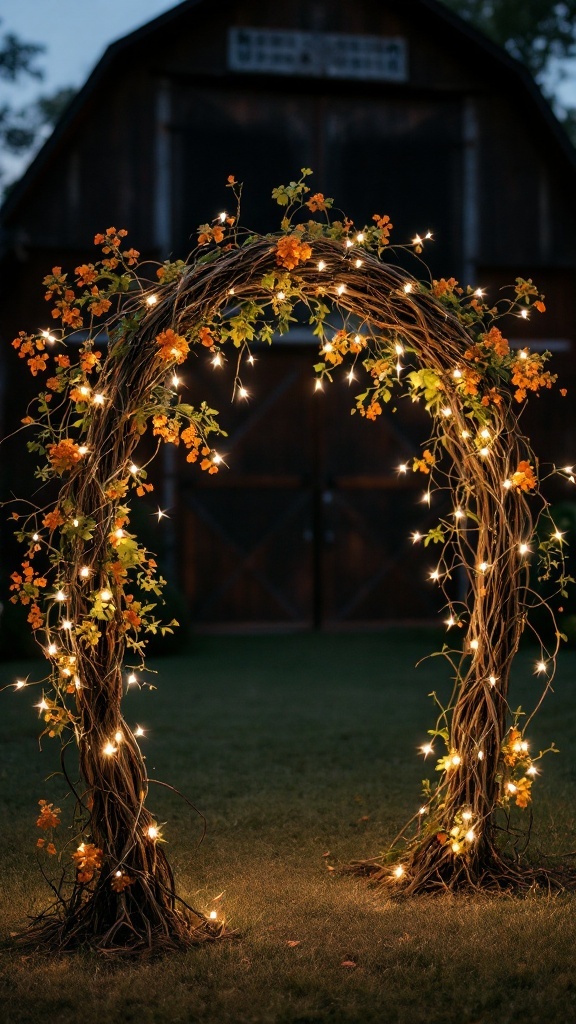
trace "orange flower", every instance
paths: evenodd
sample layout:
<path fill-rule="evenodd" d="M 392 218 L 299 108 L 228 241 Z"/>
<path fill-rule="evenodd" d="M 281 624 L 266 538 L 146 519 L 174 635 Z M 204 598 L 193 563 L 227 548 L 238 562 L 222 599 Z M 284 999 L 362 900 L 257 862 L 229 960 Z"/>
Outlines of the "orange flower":
<path fill-rule="evenodd" d="M 312 254 L 312 250 L 309 244 L 301 241 L 296 235 L 291 235 L 280 238 L 276 247 L 276 261 L 278 265 L 290 270 L 294 269 L 297 265 L 311 258 Z"/>
<path fill-rule="evenodd" d="M 140 255 L 139 251 L 133 248 L 128 249 L 123 251 L 122 255 L 127 262 L 129 266 L 135 265 Z"/>
<path fill-rule="evenodd" d="M 525 777 L 523 777 L 515 783 L 516 788 L 515 797 L 516 805 L 522 808 L 526 808 L 531 800 L 531 795 L 530 791 L 533 782 Z"/>
<path fill-rule="evenodd" d="M 442 278 L 438 280 L 433 280 L 432 285 L 432 292 L 435 296 L 440 297 L 447 294 L 452 294 L 456 291 L 459 293 L 463 292 L 461 288 L 457 288 L 458 282 L 454 277 L 447 279 Z"/>
<path fill-rule="evenodd" d="M 71 364 L 70 361 L 70 356 L 62 354 L 58 354 L 53 358 L 56 364 L 63 368 L 69 368 Z"/>
<path fill-rule="evenodd" d="M 57 827 L 60 823 L 60 819 L 58 816 L 61 812 L 59 808 L 54 808 L 53 803 L 47 803 L 46 800 L 42 799 L 38 801 L 40 808 L 40 814 L 36 823 L 39 828 L 46 830 Z"/>
<path fill-rule="evenodd" d="M 214 339 L 212 334 L 210 328 L 205 326 L 199 329 L 198 335 L 202 345 L 209 348 L 212 348 L 214 344 Z"/>
<path fill-rule="evenodd" d="M 198 245 L 205 245 L 213 241 L 218 244 L 224 239 L 224 228 L 219 224 L 212 226 L 205 224 L 200 226 L 198 237 Z"/>
<path fill-rule="evenodd" d="M 327 209 L 325 197 L 322 193 L 316 193 L 309 198 L 306 202 L 306 206 L 310 209 L 311 212 L 324 211 Z"/>
<path fill-rule="evenodd" d="M 103 850 L 90 843 L 81 843 L 77 850 L 71 855 L 77 870 L 77 881 L 81 883 L 87 883 L 91 881 L 95 873 L 102 867 L 103 854 Z"/>
<path fill-rule="evenodd" d="M 112 878 L 111 883 L 112 888 L 115 892 L 120 893 L 134 882 L 134 878 L 119 870 L 120 871 L 115 872 Z"/>
<path fill-rule="evenodd" d="M 382 411 L 382 408 L 379 402 L 378 402 L 373 399 L 368 407 L 365 411 L 365 416 L 370 420 L 375 421 L 378 415 L 381 415 Z M 360 411 L 362 412 L 362 408 Z"/>
<path fill-rule="evenodd" d="M 159 348 L 159 356 L 162 361 L 173 362 L 180 364 L 184 362 L 189 352 L 189 344 L 185 337 L 178 335 L 170 327 L 159 334 L 156 338 Z"/>
<path fill-rule="evenodd" d="M 506 356 L 509 352 L 509 344 L 498 328 L 494 326 L 490 330 L 490 331 L 480 336 L 483 345 L 493 350 L 495 354 L 501 357 Z"/>
<path fill-rule="evenodd" d="M 87 373 L 91 371 L 97 364 L 101 358 L 102 354 L 100 351 L 85 351 L 80 354 L 80 366 L 83 371 Z"/>
<path fill-rule="evenodd" d="M 77 276 L 78 275 L 76 283 L 80 286 L 84 286 L 92 284 L 98 277 L 98 273 L 93 264 L 82 264 L 74 269 Z"/>
<path fill-rule="evenodd" d="M 118 249 L 122 243 L 122 239 L 128 235 L 127 229 L 120 229 L 118 230 L 114 227 L 108 227 L 105 234 L 99 233 L 94 238 L 94 244 L 103 246 L 103 253 L 109 253 L 114 249 Z"/>
<path fill-rule="evenodd" d="M 92 293 L 94 297 L 89 301 L 88 306 L 91 314 L 95 316 L 100 316 L 105 314 L 110 308 L 112 304 L 109 299 L 101 295 L 97 288 L 93 288 Z"/>
<path fill-rule="evenodd" d="M 46 852 L 50 855 L 55 855 L 57 852 L 56 848 L 54 844 L 50 842 L 50 843 L 47 844 L 46 848 Z"/>
<path fill-rule="evenodd" d="M 430 469 L 436 462 L 435 456 L 427 449 L 423 453 L 423 458 L 419 459 L 415 458 L 413 464 L 413 472 L 420 471 L 426 474 L 430 474 Z"/>
<path fill-rule="evenodd" d="M 153 435 L 161 437 L 166 442 L 178 445 L 180 440 L 179 431 L 180 425 L 177 419 L 169 420 L 165 414 L 154 415 L 152 422 L 153 424 Z"/>
<path fill-rule="evenodd" d="M 511 481 L 513 487 L 523 491 L 527 492 L 536 488 L 537 482 L 533 468 L 528 461 L 523 460 L 519 462 L 517 470 L 512 474 Z"/>
<path fill-rule="evenodd" d="M 64 516 L 58 508 L 57 508 L 46 514 L 42 521 L 43 525 L 52 532 L 59 526 L 64 524 L 65 520 Z"/>
<path fill-rule="evenodd" d="M 381 215 L 376 214 L 371 218 L 374 220 L 379 232 L 379 240 L 382 245 L 388 245 L 390 234 L 393 229 L 393 226 L 388 215 L 381 216 Z"/>
<path fill-rule="evenodd" d="M 44 617 L 37 603 L 33 602 L 31 606 L 27 619 L 28 623 L 30 624 L 33 631 L 40 629 L 44 623 Z"/>
<path fill-rule="evenodd" d="M 65 438 L 58 443 L 49 444 L 47 448 L 49 460 L 55 470 L 60 474 L 73 468 L 79 462 L 82 457 L 77 444 L 68 438 Z"/>
<path fill-rule="evenodd" d="M 29 366 L 33 376 L 36 376 L 38 372 L 43 372 L 46 368 L 48 357 L 47 353 L 42 353 L 34 356 L 27 360 Z"/>

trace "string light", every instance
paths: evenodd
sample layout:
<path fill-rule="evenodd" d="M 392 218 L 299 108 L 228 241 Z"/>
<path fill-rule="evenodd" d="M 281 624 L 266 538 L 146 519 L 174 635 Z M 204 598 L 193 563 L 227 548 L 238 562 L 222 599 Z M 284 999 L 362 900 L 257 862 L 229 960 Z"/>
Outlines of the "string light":
<path fill-rule="evenodd" d="M 536 673 L 541 674 L 541 673 L 545 673 L 547 670 L 547 666 L 545 662 L 543 661 L 539 661 L 536 665 Z"/>
<path fill-rule="evenodd" d="M 453 627 L 455 624 L 455 620 L 454 618 L 451 614 L 447 620 L 445 620 L 445 625 L 449 628 Z"/>
<path fill-rule="evenodd" d="M 23 689 L 26 685 L 26 681 L 18 679 L 15 683 L 14 686 L 16 690 Z"/>
<path fill-rule="evenodd" d="M 532 776 L 535 776 L 539 774 L 538 770 L 534 765 L 530 765 L 525 773 Z"/>
<path fill-rule="evenodd" d="M 87 454 L 89 450 L 87 446 L 85 445 L 81 445 L 78 449 L 78 453 L 82 456 L 86 455 Z"/>
<path fill-rule="evenodd" d="M 482 562 L 478 565 L 478 569 L 481 573 L 485 573 L 489 567 L 488 563 L 484 562 Z"/>
<path fill-rule="evenodd" d="M 137 737 L 141 737 L 145 736 L 145 730 L 139 725 L 138 725 L 135 730 L 134 735 Z"/>
<path fill-rule="evenodd" d="M 214 451 L 212 458 L 213 463 L 219 465 L 222 461 L 222 456 L 215 452 Z"/>
<path fill-rule="evenodd" d="M 530 548 L 528 544 L 526 543 L 521 543 L 518 548 L 520 555 L 524 555 L 530 552 Z"/>
<path fill-rule="evenodd" d="M 276 298 L 281 301 L 285 299 L 286 297 L 285 292 L 281 290 L 276 293 Z"/>
<path fill-rule="evenodd" d="M 336 289 L 337 294 L 340 296 L 345 292 L 346 288 L 344 284 L 339 284 Z"/>
<path fill-rule="evenodd" d="M 104 589 L 100 591 L 100 598 L 103 603 L 107 603 L 111 601 L 113 596 L 111 591 L 105 587 Z"/>
<path fill-rule="evenodd" d="M 358 270 L 363 264 L 363 260 L 359 258 L 358 257 L 355 261 L 355 266 Z"/>
<path fill-rule="evenodd" d="M 489 678 L 489 682 L 491 686 L 495 686 L 497 679 L 498 678 L 493 675 L 490 675 Z"/>
<path fill-rule="evenodd" d="M 117 539 L 122 539 L 125 535 L 123 528 L 119 528 L 114 531 L 114 537 Z"/>
<path fill-rule="evenodd" d="M 105 401 L 105 396 L 101 393 L 95 393 L 92 398 L 93 405 L 94 404 L 99 405 L 103 405 Z"/>
<path fill-rule="evenodd" d="M 484 754 L 483 750 L 479 749 L 477 753 L 477 759 L 479 760 L 483 760 L 484 756 Z"/>
<path fill-rule="evenodd" d="M 248 360 L 247 360 L 250 365 L 254 365 L 255 361 L 254 357 L 251 353 L 248 357 Z"/>
<path fill-rule="evenodd" d="M 487 439 L 491 437 L 490 432 L 488 428 L 483 428 L 480 432 L 479 436 L 484 439 Z"/>
<path fill-rule="evenodd" d="M 63 629 L 67 631 L 71 631 L 73 624 L 70 620 L 63 620 L 61 624 L 62 628 Z"/>
<path fill-rule="evenodd" d="M 553 538 L 559 541 L 562 541 L 563 539 L 564 534 L 557 530 L 552 534 Z"/>
<path fill-rule="evenodd" d="M 452 409 L 447 406 L 442 408 L 442 415 L 447 418 L 451 416 L 452 414 Z"/>
<path fill-rule="evenodd" d="M 148 306 L 152 306 L 158 303 L 158 296 L 155 294 L 151 294 L 147 296 L 145 301 Z"/>
<path fill-rule="evenodd" d="M 395 343 L 395 351 L 398 356 L 402 355 L 404 354 L 404 350 L 403 346 L 399 343 Z"/>
<path fill-rule="evenodd" d="M 82 385 L 79 389 L 80 394 L 86 397 L 90 394 L 90 389 L 87 385 Z"/>
<path fill-rule="evenodd" d="M 467 429 L 463 429 L 461 433 L 461 437 L 466 440 L 467 439 L 470 437 L 470 431 L 467 430 Z"/>
<path fill-rule="evenodd" d="M 403 463 L 398 466 L 397 471 L 400 474 L 404 474 L 408 472 L 408 467 L 407 463 Z"/>
<path fill-rule="evenodd" d="M 41 712 L 48 710 L 48 705 L 45 699 L 43 698 L 42 697 L 41 701 L 34 705 Z"/>
<path fill-rule="evenodd" d="M 117 752 L 117 748 L 110 742 L 107 742 L 103 748 L 102 753 L 106 756 L 111 756 Z"/>
<path fill-rule="evenodd" d="M 217 912 L 215 910 L 211 910 L 209 914 L 209 918 L 212 920 L 216 920 L 218 915 L 217 916 Z"/>
<path fill-rule="evenodd" d="M 315 391 L 318 391 L 323 390 L 323 384 L 321 379 L 320 378 L 316 378 L 315 383 Z"/>
<path fill-rule="evenodd" d="M 522 360 L 526 360 L 528 358 L 528 354 L 526 350 L 520 350 L 518 354 L 520 359 Z"/>
<path fill-rule="evenodd" d="M 503 482 L 503 487 L 508 490 L 512 487 L 512 481 L 509 479 L 505 479 Z"/>
<path fill-rule="evenodd" d="M 137 677 L 134 673 L 132 673 L 128 675 L 127 680 L 127 684 L 130 685 L 135 684 L 138 682 Z"/>
<path fill-rule="evenodd" d="M 412 535 L 411 537 L 412 541 L 413 544 L 418 542 L 422 539 L 422 535 L 419 531 L 415 531 Z"/>
<path fill-rule="evenodd" d="M 135 463 L 131 463 L 129 467 L 129 472 L 134 475 L 138 474 L 139 470 L 139 468 Z"/>
<path fill-rule="evenodd" d="M 453 767 L 456 767 L 460 765 L 462 760 L 461 756 L 459 754 L 455 753 L 455 754 L 451 756 L 450 761 Z"/>
<path fill-rule="evenodd" d="M 58 339 L 47 330 L 41 330 L 40 333 L 43 338 L 49 343 L 52 344 L 56 342 Z"/>
<path fill-rule="evenodd" d="M 529 313 L 527 309 L 523 309 L 522 311 L 521 309 L 520 316 L 524 319 L 528 319 L 529 317 Z"/>
<path fill-rule="evenodd" d="M 32 538 L 34 542 L 37 542 L 40 538 L 38 533 L 34 533 Z"/>
<path fill-rule="evenodd" d="M 79 520 L 76 518 L 74 518 L 73 521 L 73 527 L 77 529 L 80 524 L 79 525 Z"/>
<path fill-rule="evenodd" d="M 402 865 L 398 865 L 394 868 L 393 873 L 396 878 L 401 878 L 404 874 L 405 873 L 404 869 Z"/>
<path fill-rule="evenodd" d="M 123 738 L 123 734 L 121 731 L 117 731 L 114 738 L 116 743 L 119 744 L 123 741 L 124 737 Z"/>
<path fill-rule="evenodd" d="M 464 511 L 462 509 L 458 508 L 454 510 L 453 514 L 454 518 L 458 520 L 464 517 L 465 515 Z"/>
<path fill-rule="evenodd" d="M 351 369 L 348 374 L 348 381 L 350 384 L 355 380 L 355 376 L 353 370 Z"/>
<path fill-rule="evenodd" d="M 66 600 L 66 595 L 64 591 L 63 590 L 59 590 L 54 594 L 54 599 L 58 602 L 65 602 Z"/>
<path fill-rule="evenodd" d="M 47 649 L 47 653 L 51 656 L 55 656 L 57 654 L 58 650 L 57 645 L 54 643 L 50 643 Z"/>
<path fill-rule="evenodd" d="M 225 222 L 227 217 L 227 212 L 225 211 L 221 211 L 223 212 L 219 213 L 218 218 L 222 224 Z"/>
<path fill-rule="evenodd" d="M 487 457 L 490 453 L 490 449 L 487 447 L 484 447 L 480 448 L 479 453 L 482 457 Z"/>
<path fill-rule="evenodd" d="M 154 514 L 157 516 L 158 522 L 160 522 L 162 518 L 169 518 L 169 517 L 166 512 L 162 510 L 158 506 L 158 511 Z"/>
<path fill-rule="evenodd" d="M 175 388 L 179 386 L 181 384 L 181 380 L 176 373 L 172 377 L 172 384 Z"/>
<path fill-rule="evenodd" d="M 477 838 L 473 829 L 470 829 L 465 835 L 465 839 L 470 843 L 474 841 Z"/>
<path fill-rule="evenodd" d="M 420 747 L 420 750 L 425 757 L 434 752 L 433 744 L 427 743 Z"/>
<path fill-rule="evenodd" d="M 438 580 L 440 576 L 440 572 L 437 568 L 436 569 L 432 571 L 429 575 L 429 579 L 434 580 Z"/>
<path fill-rule="evenodd" d="M 356 236 L 356 241 L 361 242 L 365 241 L 364 240 L 364 233 L 362 232 L 358 232 Z"/>
<path fill-rule="evenodd" d="M 157 826 L 151 825 L 146 829 L 146 833 L 150 839 L 154 840 L 158 838 L 159 834 L 159 830 Z"/>
<path fill-rule="evenodd" d="M 425 806 L 423 806 L 419 808 L 418 814 L 421 815 L 425 815 L 427 812 L 428 814 L 428 808 Z"/>
<path fill-rule="evenodd" d="M 353 242 L 349 239 L 346 239 L 345 246 L 348 249 L 352 247 L 353 246 Z"/>
<path fill-rule="evenodd" d="M 221 367 L 223 364 L 222 358 L 220 354 L 221 353 L 216 353 L 212 360 L 212 364 L 215 368 L 217 367 Z"/>
<path fill-rule="evenodd" d="M 469 645 L 472 650 L 477 650 L 479 647 L 479 643 L 478 639 L 471 639 Z"/>
<path fill-rule="evenodd" d="M 408 294 L 413 291 L 413 287 L 412 283 L 408 282 L 403 287 L 403 291 L 406 293 L 404 294 Z"/>
<path fill-rule="evenodd" d="M 516 793 L 517 791 L 517 787 L 514 783 L 510 782 L 507 783 L 507 788 L 510 793 Z"/>
<path fill-rule="evenodd" d="M 79 574 L 81 578 L 85 579 L 89 578 L 91 574 L 91 569 L 87 566 L 82 566 L 79 570 Z"/>
<path fill-rule="evenodd" d="M 481 298 L 484 296 L 485 292 L 486 291 L 479 287 L 475 289 L 474 294 L 476 297 Z"/>
<path fill-rule="evenodd" d="M 248 391 L 242 386 L 238 389 L 238 391 L 239 397 L 243 399 L 248 399 L 249 395 Z"/>
<path fill-rule="evenodd" d="M 462 817 L 463 821 L 470 821 L 472 818 L 472 813 L 470 810 L 466 810 L 462 812 Z"/>
<path fill-rule="evenodd" d="M 317 265 L 317 269 L 321 272 L 325 270 L 326 268 L 326 264 L 324 260 L 320 260 Z"/>
<path fill-rule="evenodd" d="M 457 368 L 453 371 L 453 374 L 452 374 L 455 379 L 460 379 L 463 375 L 461 370 Z"/>

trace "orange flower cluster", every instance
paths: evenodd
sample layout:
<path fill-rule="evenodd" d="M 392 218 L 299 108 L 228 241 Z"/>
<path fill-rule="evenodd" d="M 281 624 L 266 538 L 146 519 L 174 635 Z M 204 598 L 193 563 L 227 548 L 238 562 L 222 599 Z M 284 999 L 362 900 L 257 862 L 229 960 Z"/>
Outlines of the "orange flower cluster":
<path fill-rule="evenodd" d="M 524 777 L 515 782 L 516 789 L 515 794 L 515 801 L 517 806 L 521 808 L 526 808 L 531 800 L 531 792 L 532 781 Z"/>
<path fill-rule="evenodd" d="M 543 370 L 543 363 L 542 356 L 537 353 L 532 353 L 524 358 L 516 358 L 511 366 L 512 374 L 511 381 L 517 389 L 514 396 L 517 401 L 521 402 L 526 399 L 528 390 L 537 393 L 542 388 L 550 389 L 557 379 L 557 375 L 552 374 L 548 371 Z"/>
<path fill-rule="evenodd" d="M 30 609 L 27 619 L 28 623 L 30 624 L 33 631 L 35 631 L 43 627 L 44 623 L 44 616 L 40 609 L 39 605 L 35 602 L 33 602 Z"/>
<path fill-rule="evenodd" d="M 72 858 L 75 864 L 77 871 L 77 882 L 87 884 L 93 879 L 95 873 L 101 869 L 103 858 L 103 850 L 90 843 L 81 843 L 77 850 L 72 854 Z"/>
<path fill-rule="evenodd" d="M 379 240 L 380 244 L 384 246 L 388 244 L 391 231 L 393 230 L 393 225 L 388 215 L 380 216 L 382 215 L 375 214 L 372 218 L 375 223 L 378 230 Z"/>
<path fill-rule="evenodd" d="M 123 624 L 121 628 L 123 633 L 132 628 L 137 631 L 143 623 L 139 613 L 141 609 L 141 602 L 134 601 L 134 595 L 128 594 L 125 597 L 127 606 L 122 612 Z"/>
<path fill-rule="evenodd" d="M 161 437 L 166 442 L 178 445 L 180 441 L 180 423 L 176 418 L 170 419 L 164 414 L 154 415 L 152 420 L 153 428 L 153 435 Z"/>
<path fill-rule="evenodd" d="M 118 871 L 114 873 L 111 881 L 111 885 L 113 890 L 118 893 L 122 892 L 134 882 L 134 878 L 123 872 Z"/>
<path fill-rule="evenodd" d="M 435 456 L 428 449 L 424 450 L 422 459 L 415 458 L 413 462 L 413 472 L 419 471 L 425 474 L 429 474 L 432 466 L 434 466 L 436 462 Z"/>
<path fill-rule="evenodd" d="M 33 597 L 38 597 L 39 591 L 47 586 L 47 580 L 43 577 L 39 575 L 35 575 L 35 571 L 28 561 L 22 562 L 22 574 L 14 572 L 10 577 L 12 582 L 8 590 L 17 592 L 9 599 L 13 603 L 17 603 L 19 599 L 23 605 L 29 604 Z"/>
<path fill-rule="evenodd" d="M 202 439 L 194 425 L 192 424 L 182 431 L 181 438 L 186 447 L 189 450 L 186 461 L 192 463 L 198 461 L 199 456 L 203 456 L 200 466 L 202 470 L 208 471 L 212 475 L 218 472 L 218 465 L 209 457 L 212 453 L 210 448 L 204 444 Z"/>
<path fill-rule="evenodd" d="M 160 333 L 156 338 L 159 348 L 159 357 L 162 361 L 180 364 L 184 362 L 189 352 L 189 344 L 186 338 L 175 333 L 173 329 L 169 328 Z"/>
<path fill-rule="evenodd" d="M 198 336 L 200 341 L 202 345 L 206 347 L 211 349 L 215 344 L 215 340 L 209 327 L 204 326 L 199 329 Z"/>
<path fill-rule="evenodd" d="M 311 212 L 325 211 L 327 210 L 326 199 L 322 193 L 316 193 L 307 200 L 305 205 L 308 207 Z"/>
<path fill-rule="evenodd" d="M 218 244 L 224 239 L 225 230 L 220 223 L 213 226 L 208 224 L 204 224 L 199 227 L 198 242 L 200 246 L 208 244 L 212 241 Z"/>
<path fill-rule="evenodd" d="M 45 799 L 40 799 L 38 803 L 40 807 L 40 813 L 36 823 L 39 828 L 46 830 L 54 828 L 58 826 L 61 819 L 57 816 L 61 813 L 60 808 L 54 808 L 53 803 L 48 803 Z"/>
<path fill-rule="evenodd" d="M 47 446 L 48 458 L 54 469 L 60 474 L 73 468 L 81 459 L 82 455 L 77 444 L 71 440 L 66 438 L 57 443 L 52 443 Z"/>
<path fill-rule="evenodd" d="M 88 350 L 81 353 L 80 356 L 80 367 L 84 373 L 89 373 L 97 366 L 103 354 L 99 351 Z"/>
<path fill-rule="evenodd" d="M 44 838 L 39 838 L 36 843 L 37 848 L 44 849 L 50 855 L 55 855 L 57 852 L 55 845 L 51 842 L 47 843 Z"/>
<path fill-rule="evenodd" d="M 59 526 L 63 525 L 65 521 L 65 518 L 60 509 L 56 508 L 46 514 L 42 521 L 43 525 L 52 532 Z"/>
<path fill-rule="evenodd" d="M 88 286 L 94 283 L 98 277 L 98 272 L 93 263 L 81 265 L 75 268 L 75 274 L 77 275 L 76 284 L 81 287 L 84 286 Z"/>
<path fill-rule="evenodd" d="M 536 488 L 537 484 L 537 480 L 532 466 L 528 461 L 523 460 L 519 462 L 517 470 L 513 473 L 511 479 L 512 487 L 527 492 Z"/>
<path fill-rule="evenodd" d="M 312 257 L 312 250 L 309 244 L 301 241 L 297 235 L 293 235 L 283 236 L 278 240 L 276 248 L 276 264 L 290 270 L 294 269 L 298 264 L 306 261 Z"/>
<path fill-rule="evenodd" d="M 12 345 L 18 352 L 19 358 L 24 358 L 28 357 L 27 362 L 33 376 L 36 376 L 39 371 L 45 371 L 48 358 L 48 354 L 45 350 L 45 341 L 41 338 L 28 335 L 24 332 L 20 331 L 18 337 L 12 341 Z"/>
<path fill-rule="evenodd" d="M 382 414 L 382 405 L 373 397 L 366 409 L 360 400 L 357 404 L 357 408 L 361 415 L 374 422 L 378 416 Z"/>
<path fill-rule="evenodd" d="M 102 246 L 103 253 L 108 255 L 108 258 L 102 260 L 102 264 L 106 269 L 113 270 L 117 268 L 120 262 L 120 256 L 131 266 L 135 265 L 140 255 L 138 251 L 132 248 L 121 251 L 122 240 L 127 236 L 128 232 L 124 229 L 117 230 L 115 227 L 109 227 L 104 234 L 100 233 L 96 234 L 94 238 L 94 244 Z"/>
<path fill-rule="evenodd" d="M 97 286 L 92 286 L 90 293 L 92 297 L 88 303 L 88 309 L 93 316 L 102 316 L 109 310 L 112 304 L 110 300 L 101 293 Z"/>
<path fill-rule="evenodd" d="M 56 300 L 55 305 L 51 310 L 51 314 L 54 319 L 61 318 L 62 322 L 74 330 L 81 328 L 83 325 L 83 319 L 79 308 L 75 304 L 77 300 L 74 291 L 69 288 L 65 288 L 62 297 Z"/>
<path fill-rule="evenodd" d="M 497 356 L 502 357 L 506 356 L 509 352 L 509 342 L 503 336 L 500 330 L 495 325 L 486 333 L 480 335 L 480 341 L 485 347 L 494 351 Z"/>
<path fill-rule="evenodd" d="M 437 297 L 441 297 L 445 295 L 451 295 L 455 293 L 461 295 L 463 291 L 462 287 L 458 287 L 458 281 L 453 277 L 448 279 L 442 278 L 441 279 L 432 281 L 432 294 Z"/>

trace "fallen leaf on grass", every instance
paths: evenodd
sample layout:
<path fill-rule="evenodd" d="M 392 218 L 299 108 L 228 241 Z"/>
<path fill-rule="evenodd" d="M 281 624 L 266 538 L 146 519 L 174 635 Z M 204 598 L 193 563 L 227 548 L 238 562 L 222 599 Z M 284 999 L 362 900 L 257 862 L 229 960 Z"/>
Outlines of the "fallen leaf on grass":
<path fill-rule="evenodd" d="M 357 967 L 357 963 L 355 961 L 351 960 L 343 960 L 341 964 L 342 967 L 350 968 L 354 968 Z"/>
<path fill-rule="evenodd" d="M 296 947 L 301 944 L 301 940 L 287 940 L 286 942 L 287 946 L 291 948 Z"/>

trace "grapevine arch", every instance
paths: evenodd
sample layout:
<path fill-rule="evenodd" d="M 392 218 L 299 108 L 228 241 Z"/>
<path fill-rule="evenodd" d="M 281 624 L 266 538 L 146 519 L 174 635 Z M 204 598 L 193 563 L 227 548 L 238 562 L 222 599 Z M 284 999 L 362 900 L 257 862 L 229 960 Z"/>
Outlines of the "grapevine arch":
<path fill-rule="evenodd" d="M 450 281 L 434 289 L 382 257 L 388 240 L 387 218 L 375 218 L 377 227 L 354 233 L 350 222 L 295 229 L 287 218 L 279 235 L 241 237 L 231 228 L 227 246 L 224 227 L 203 225 L 198 253 L 189 263 L 163 264 L 159 286 L 144 289 L 134 250 L 122 250 L 122 235 L 112 229 L 99 239 L 117 266 L 76 268 L 78 289 L 111 279 L 101 312 L 107 312 L 113 298 L 119 305 L 107 324 L 109 351 L 101 363 L 95 352 L 101 327 L 91 328 L 77 368 L 61 358 L 52 391 L 61 398 L 59 427 L 47 426 L 46 391 L 40 402 L 38 450 L 48 459 L 42 477 L 63 480 L 55 506 L 28 514 L 18 536 L 29 548 L 43 548 L 38 523 L 47 524 L 55 591 L 44 614 L 33 573 L 27 602 L 39 609 L 33 627 L 51 666 L 52 697 L 43 699 L 46 722 L 71 726 L 79 751 L 81 789 L 75 788 L 81 822 L 74 859 L 76 879 L 31 931 L 60 949 L 87 943 L 109 950 L 167 947 L 217 936 L 223 929 L 177 898 L 170 866 L 160 844 L 160 828 L 146 805 L 149 781 L 138 741 L 121 714 L 127 644 L 143 655 L 137 635 L 141 609 L 127 589 L 132 574 L 144 588 L 156 588 L 150 561 L 130 532 L 125 497 L 129 485 L 145 493 L 145 473 L 133 462 L 140 436 L 150 419 L 160 440 L 187 442 L 191 460 L 214 472 L 219 466 L 209 435 L 217 429 L 211 409 L 184 406 L 173 383 L 174 368 L 186 358 L 191 343 L 210 348 L 218 360 L 225 339 L 242 355 L 256 335 L 271 342 L 274 329 L 286 330 L 294 313 L 307 307 L 322 345 L 318 376 L 330 376 L 346 359 L 361 360 L 368 370 L 369 389 L 358 399 L 358 411 L 374 418 L 402 373 L 395 366 L 401 353 L 411 398 L 426 401 L 434 424 L 430 447 L 414 467 L 438 475 L 452 492 L 456 518 L 437 535 L 443 546 L 433 583 L 441 586 L 457 565 L 465 568 L 468 600 L 448 613 L 461 624 L 461 645 L 445 652 L 455 675 L 454 699 L 437 732 L 447 742 L 439 784 L 426 798 L 426 817 L 390 865 L 360 865 L 405 893 L 474 886 L 531 885 L 539 875 L 503 857 L 496 840 L 495 810 L 514 793 L 527 795 L 532 779 L 512 775 L 533 767 L 521 731 L 510 720 L 507 700 L 510 672 L 531 601 L 527 553 L 534 530 L 529 494 L 537 489 L 534 457 L 519 427 L 509 381 L 516 363 L 499 331 L 499 351 L 486 321 L 495 314 L 470 290 L 460 293 Z M 90 307 L 90 287 L 72 301 L 57 267 L 45 281 L 62 314 Z M 19 338 L 19 354 L 40 360 L 55 338 L 47 333 Z M 552 678 L 557 644 L 542 654 L 547 686 Z M 525 288 L 506 307 L 516 312 L 536 291 Z M 550 387 L 554 380 L 538 363 L 538 386 Z M 345 326 L 327 327 L 333 312 Z M 543 500 L 537 516 L 548 515 Z M 41 816 L 54 810 L 44 803 Z"/>

